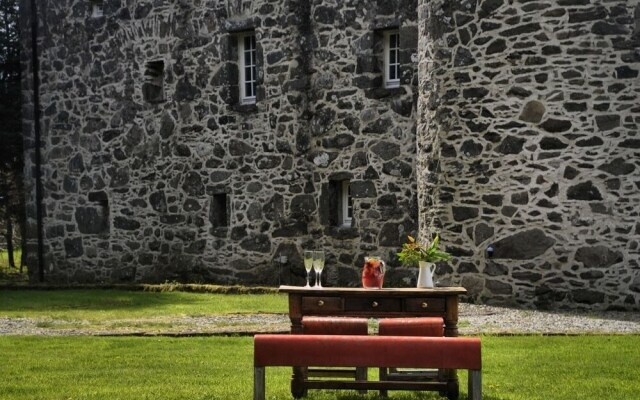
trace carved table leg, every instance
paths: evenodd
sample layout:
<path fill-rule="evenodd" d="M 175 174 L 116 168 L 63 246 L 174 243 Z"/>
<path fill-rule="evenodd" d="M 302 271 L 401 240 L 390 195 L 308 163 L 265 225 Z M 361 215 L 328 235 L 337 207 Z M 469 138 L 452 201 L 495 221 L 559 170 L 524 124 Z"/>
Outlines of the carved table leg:
<path fill-rule="evenodd" d="M 294 398 L 298 399 L 307 396 L 307 390 L 304 384 L 304 382 L 307 377 L 307 367 L 293 367 L 293 373 L 291 381 L 291 393 Z M 302 320 L 301 316 L 296 316 L 290 315 L 291 325 L 291 334 L 303 334 L 303 329 Z"/>
<path fill-rule="evenodd" d="M 448 337 L 458 337 L 458 296 L 451 296 L 446 298 L 446 309 L 447 309 L 445 317 L 445 330 L 444 335 Z M 459 383 L 456 370 L 454 369 L 442 371 L 446 378 L 447 384 L 446 395 L 449 400 L 458 400 L 459 394 Z"/>

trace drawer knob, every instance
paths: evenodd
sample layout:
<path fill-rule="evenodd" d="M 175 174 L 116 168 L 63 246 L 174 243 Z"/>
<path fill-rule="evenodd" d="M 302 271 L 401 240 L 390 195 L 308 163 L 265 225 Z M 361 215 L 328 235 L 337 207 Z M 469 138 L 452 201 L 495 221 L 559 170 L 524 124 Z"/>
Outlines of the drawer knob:
<path fill-rule="evenodd" d="M 426 302 L 422 302 L 421 307 L 424 309 L 428 308 L 428 303 Z"/>
<path fill-rule="evenodd" d="M 323 300 L 319 300 L 317 303 L 318 306 L 322 307 L 324 305 L 324 301 Z"/>
<path fill-rule="evenodd" d="M 371 305 L 372 305 L 373 309 L 374 308 L 378 307 L 379 304 L 377 303 L 379 302 L 373 301 Z"/>

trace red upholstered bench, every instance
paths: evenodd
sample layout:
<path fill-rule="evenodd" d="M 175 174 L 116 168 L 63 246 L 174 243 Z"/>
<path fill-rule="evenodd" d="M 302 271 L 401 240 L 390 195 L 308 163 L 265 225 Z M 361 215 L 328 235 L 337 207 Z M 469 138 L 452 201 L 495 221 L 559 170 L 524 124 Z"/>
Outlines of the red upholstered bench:
<path fill-rule="evenodd" d="M 304 316 L 302 320 L 303 330 L 303 334 L 315 334 L 338 335 L 368 335 L 368 320 L 364 318 L 342 317 L 326 317 Z"/>
<path fill-rule="evenodd" d="M 468 388 L 468 400 L 481 400 L 481 342 L 479 338 L 451 337 L 364 336 L 342 335 L 277 335 L 268 334 L 254 336 L 254 400 L 265 400 L 265 367 L 276 366 L 298 367 L 303 366 L 346 367 L 384 367 L 462 369 L 469 370 Z M 389 381 L 367 382 L 331 382 L 304 382 L 314 389 L 330 388 L 351 389 L 424 390 L 428 384 L 419 382 L 407 382 Z"/>
<path fill-rule="evenodd" d="M 379 320 L 378 334 L 381 336 L 410 336 L 433 337 L 444 337 L 444 320 L 440 317 L 409 317 L 407 318 L 385 318 Z M 410 376 L 413 378 L 425 380 L 438 378 L 438 371 L 421 371 L 401 372 L 394 368 L 379 368 L 379 380 L 405 380 Z M 381 390 L 379 394 L 385 398 L 388 394 L 386 390 Z"/>
<path fill-rule="evenodd" d="M 418 317 L 414 318 L 388 318 L 380 319 L 378 333 L 382 336 L 422 336 L 439 337 L 444 336 L 444 320 L 440 317 Z"/>
<path fill-rule="evenodd" d="M 368 335 L 368 321 L 366 318 L 346 317 L 320 316 L 304 316 L 302 320 L 303 330 L 303 334 L 330 335 Z M 360 367 L 355 369 L 316 369 L 318 368 L 307 369 L 307 376 L 334 377 L 341 377 L 352 378 L 358 380 L 367 380 L 368 370 Z"/>

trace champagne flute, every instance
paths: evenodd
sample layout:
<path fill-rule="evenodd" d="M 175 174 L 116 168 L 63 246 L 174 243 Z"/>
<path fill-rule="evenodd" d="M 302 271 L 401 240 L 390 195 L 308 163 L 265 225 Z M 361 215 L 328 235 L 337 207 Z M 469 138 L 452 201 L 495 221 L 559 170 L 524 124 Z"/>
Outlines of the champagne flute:
<path fill-rule="evenodd" d="M 309 282 L 310 276 L 310 272 L 313 267 L 313 251 L 304 251 L 304 265 L 306 272 L 306 284 L 305 288 L 309 288 L 310 286 Z"/>
<path fill-rule="evenodd" d="M 316 251 L 314 252 L 313 261 L 313 266 L 317 274 L 315 287 L 320 288 L 322 288 L 321 277 L 322 271 L 324 267 L 325 261 L 325 256 L 323 251 Z"/>

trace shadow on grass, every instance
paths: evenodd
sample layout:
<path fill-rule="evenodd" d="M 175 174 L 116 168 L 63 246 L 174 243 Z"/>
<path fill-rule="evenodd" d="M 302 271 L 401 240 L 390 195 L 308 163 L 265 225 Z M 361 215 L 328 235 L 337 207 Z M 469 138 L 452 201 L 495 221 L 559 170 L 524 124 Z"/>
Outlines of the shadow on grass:
<path fill-rule="evenodd" d="M 195 294 L 133 292 L 114 290 L 76 290 L 54 291 L 29 291 L 0 291 L 0 311 L 14 312 L 23 311 L 40 311 L 38 312 L 73 310 L 101 311 L 124 310 L 141 310 L 151 308 L 159 308 L 170 307 L 175 305 L 188 306 L 199 303 Z"/>

